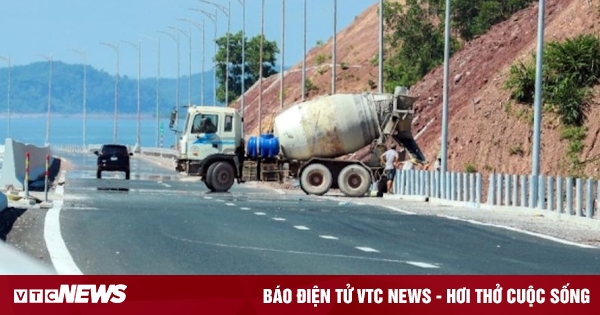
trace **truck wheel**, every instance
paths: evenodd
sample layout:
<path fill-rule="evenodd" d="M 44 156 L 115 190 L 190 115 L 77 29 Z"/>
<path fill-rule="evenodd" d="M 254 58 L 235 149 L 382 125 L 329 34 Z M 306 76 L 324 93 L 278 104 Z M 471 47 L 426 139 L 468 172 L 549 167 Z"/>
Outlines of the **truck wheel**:
<path fill-rule="evenodd" d="M 302 171 L 300 178 L 300 183 L 303 190 L 309 194 L 319 195 L 323 195 L 328 192 L 331 186 L 333 181 L 331 173 L 327 167 L 321 164 L 316 163 L 308 166 Z"/>
<path fill-rule="evenodd" d="M 214 164 L 214 168 L 211 173 L 209 183 L 213 187 L 215 192 L 227 192 L 232 186 L 234 182 L 235 178 L 235 171 L 233 167 L 230 163 L 224 162 L 218 162 Z"/>
<path fill-rule="evenodd" d="M 102 177 L 102 172 L 101 170 L 97 170 L 97 171 L 96 175 L 97 179 L 101 179 Z"/>
<path fill-rule="evenodd" d="M 355 197 L 360 197 L 365 195 L 368 191 L 370 187 L 371 183 L 371 176 L 369 171 L 363 167 L 355 164 L 346 166 L 340 173 L 338 177 L 338 185 L 342 193 L 348 196 Z"/>
<path fill-rule="evenodd" d="M 215 190 L 214 186 L 212 184 L 212 178 L 214 170 L 218 163 L 212 163 L 208 168 L 206 173 L 204 177 L 204 182 L 208 189 L 212 192 L 216 191 Z"/>

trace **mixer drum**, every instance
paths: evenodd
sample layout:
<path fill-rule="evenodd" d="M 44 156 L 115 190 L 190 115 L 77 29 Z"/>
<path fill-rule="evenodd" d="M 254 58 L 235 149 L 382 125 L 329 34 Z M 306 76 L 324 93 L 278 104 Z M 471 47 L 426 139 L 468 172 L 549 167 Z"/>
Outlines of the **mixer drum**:
<path fill-rule="evenodd" d="M 275 136 L 279 138 L 282 152 L 288 159 L 307 160 L 313 157 L 334 158 L 357 151 L 379 137 L 377 114 L 371 100 L 367 94 L 337 94 L 331 96 L 327 96 L 294 105 L 275 118 L 273 129 Z"/>

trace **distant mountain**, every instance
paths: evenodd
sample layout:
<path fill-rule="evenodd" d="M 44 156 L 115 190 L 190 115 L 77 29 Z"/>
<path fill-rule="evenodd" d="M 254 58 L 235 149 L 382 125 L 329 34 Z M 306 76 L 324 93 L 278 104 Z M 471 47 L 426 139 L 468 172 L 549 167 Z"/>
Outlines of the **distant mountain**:
<path fill-rule="evenodd" d="M 47 112 L 48 98 L 48 84 L 49 66 L 48 62 L 37 62 L 24 66 L 14 66 L 11 70 L 11 112 L 24 114 L 43 113 Z M 83 66 L 54 61 L 52 65 L 52 76 L 51 103 L 53 113 L 72 114 L 82 113 L 83 91 Z M 95 114 L 114 113 L 115 81 L 115 76 L 88 66 L 87 71 L 87 98 L 86 105 L 88 113 Z M 137 113 L 137 78 L 131 78 L 127 76 L 119 76 L 119 113 Z M 160 116 L 167 115 L 176 104 L 176 79 L 160 79 L 159 88 Z M 145 115 L 154 114 L 156 110 L 156 78 L 141 79 L 141 105 L 142 111 Z M 0 114 L 4 114 L 6 110 L 6 101 L 8 77 L 7 68 L 0 68 Z M 205 104 L 213 105 L 213 71 L 204 72 Z M 198 105 L 201 99 L 200 92 L 200 74 L 193 74 L 191 82 L 191 102 Z M 179 106 L 188 105 L 188 76 L 182 76 L 179 81 Z"/>

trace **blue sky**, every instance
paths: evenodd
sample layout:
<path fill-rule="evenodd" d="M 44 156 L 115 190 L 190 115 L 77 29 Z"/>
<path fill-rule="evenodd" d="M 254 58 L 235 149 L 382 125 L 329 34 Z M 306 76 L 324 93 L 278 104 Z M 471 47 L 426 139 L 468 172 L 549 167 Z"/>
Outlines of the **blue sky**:
<path fill-rule="evenodd" d="M 175 77 L 177 72 L 176 42 L 157 30 L 174 32 L 169 26 L 192 31 L 192 73 L 201 71 L 201 32 L 189 23 L 179 20 L 183 18 L 201 22 L 205 17 L 206 37 L 205 71 L 212 65 L 214 27 L 212 22 L 198 11 L 188 10 L 193 7 L 215 13 L 215 7 L 197 0 L 47 0 L 0 0 L 0 56 L 10 56 L 13 65 L 25 65 L 33 62 L 46 61 L 45 56 L 68 63 L 82 63 L 83 59 L 75 51 L 85 51 L 88 63 L 97 68 L 114 74 L 116 70 L 116 52 L 100 43 L 120 44 L 120 73 L 136 79 L 138 68 L 137 50 L 124 42 L 142 42 L 142 77 L 155 77 L 157 73 L 157 44 L 144 36 L 161 37 L 161 77 Z M 333 35 L 333 0 L 307 0 L 307 45 L 309 50 L 319 40 L 325 41 Z M 303 0 L 286 0 L 286 31 L 285 62 L 288 67 L 302 60 L 303 49 Z M 270 40 L 276 40 L 281 48 L 281 0 L 265 0 L 265 35 Z M 338 31 L 346 27 L 363 11 L 379 0 L 338 0 Z M 246 31 L 248 38 L 260 34 L 261 0 L 246 0 Z M 231 33 L 242 30 L 242 6 L 239 0 L 231 0 Z M 182 76 L 189 72 L 189 40 L 181 34 L 180 49 L 180 67 Z M 227 30 L 227 17 L 219 12 L 218 18 L 217 37 L 224 35 Z M 229 0 L 209 0 L 226 7 Z M 6 67 L 6 63 L 0 60 L 0 67 Z"/>

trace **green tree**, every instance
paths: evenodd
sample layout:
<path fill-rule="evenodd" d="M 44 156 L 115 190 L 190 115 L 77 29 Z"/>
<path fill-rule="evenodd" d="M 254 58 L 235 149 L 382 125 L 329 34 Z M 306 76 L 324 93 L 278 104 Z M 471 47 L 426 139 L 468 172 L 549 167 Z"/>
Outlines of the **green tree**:
<path fill-rule="evenodd" d="M 217 100 L 228 104 L 239 97 L 242 92 L 242 79 L 247 89 L 259 80 L 260 67 L 260 46 L 261 36 L 257 35 L 249 40 L 243 37 L 241 31 L 234 34 L 230 34 L 229 41 L 229 71 L 227 71 L 227 35 L 217 39 L 218 51 L 215 57 L 217 64 L 217 77 L 219 85 L 217 89 Z M 279 49 L 276 42 L 264 39 L 263 44 L 263 56 L 262 73 L 263 79 L 277 73 L 275 67 L 276 59 Z M 245 40 L 245 66 L 242 62 L 242 40 Z M 228 84 L 228 99 L 226 99 L 226 91 L 225 84 Z M 242 69 L 245 69 L 245 78 L 242 77 Z"/>

